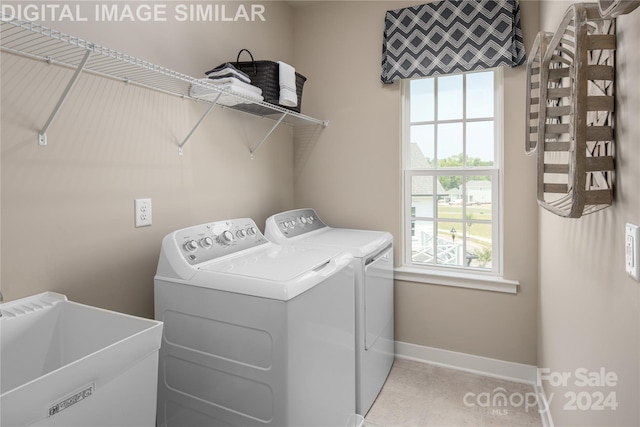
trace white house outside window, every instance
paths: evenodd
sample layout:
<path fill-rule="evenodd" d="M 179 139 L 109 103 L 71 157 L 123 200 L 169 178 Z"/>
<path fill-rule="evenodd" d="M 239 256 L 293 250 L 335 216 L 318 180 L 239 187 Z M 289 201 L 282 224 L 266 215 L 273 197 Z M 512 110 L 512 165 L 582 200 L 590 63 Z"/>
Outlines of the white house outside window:
<path fill-rule="evenodd" d="M 407 80 L 403 81 L 404 106 L 403 110 L 404 128 L 403 160 L 404 178 L 404 262 L 406 266 L 451 269 L 499 274 L 501 257 L 500 246 L 501 219 L 500 215 L 502 132 L 502 70 L 496 69 Z"/>

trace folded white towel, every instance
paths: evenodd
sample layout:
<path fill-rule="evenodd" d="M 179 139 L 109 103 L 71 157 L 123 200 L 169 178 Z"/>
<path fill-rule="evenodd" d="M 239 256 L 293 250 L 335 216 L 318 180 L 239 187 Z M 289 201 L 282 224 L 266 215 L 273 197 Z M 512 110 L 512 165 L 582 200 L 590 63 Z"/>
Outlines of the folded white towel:
<path fill-rule="evenodd" d="M 232 77 L 225 77 L 227 78 L 215 79 L 209 79 L 207 83 L 219 86 L 223 85 L 227 86 L 231 85 L 235 88 L 241 88 L 246 91 L 254 93 L 257 95 L 262 95 L 262 90 L 258 87 L 241 81 L 236 78 Z M 208 79 L 203 79 L 204 81 Z"/>
<path fill-rule="evenodd" d="M 262 96 L 262 90 L 256 86 L 250 85 L 233 78 L 229 78 L 213 80 L 211 79 L 205 78 L 197 81 L 202 83 L 202 85 L 198 84 L 192 85 L 191 90 L 191 95 L 202 93 L 214 92 L 216 91 L 210 88 L 213 86 L 218 87 L 233 91 L 243 91 L 258 96 Z"/>
<path fill-rule="evenodd" d="M 206 78 L 198 80 L 204 85 L 195 84 L 190 86 L 190 96 L 201 99 L 210 101 L 214 101 L 220 92 L 210 87 L 212 85 L 227 92 L 243 96 L 244 98 L 234 96 L 229 93 L 223 93 L 218 100 L 217 103 L 222 105 L 231 106 L 239 104 L 248 103 L 252 101 L 263 101 L 262 90 L 252 85 L 247 84 L 236 79 L 232 78 L 222 84 L 220 80 L 213 80 Z"/>
<path fill-rule="evenodd" d="M 279 84 L 280 88 L 279 99 L 279 104 L 284 106 L 293 107 L 297 106 L 298 99 L 296 89 L 296 81 L 295 68 L 290 65 L 280 61 L 278 61 L 279 67 Z"/>

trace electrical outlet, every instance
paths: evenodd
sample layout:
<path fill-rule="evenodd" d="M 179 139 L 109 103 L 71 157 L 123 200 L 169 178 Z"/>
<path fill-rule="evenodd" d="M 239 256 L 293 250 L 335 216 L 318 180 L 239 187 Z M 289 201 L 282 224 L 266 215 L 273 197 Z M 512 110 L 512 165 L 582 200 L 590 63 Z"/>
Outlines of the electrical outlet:
<path fill-rule="evenodd" d="M 640 281 L 640 268 L 638 265 L 640 261 L 640 254 L 638 248 L 640 241 L 640 231 L 639 226 L 627 223 L 625 229 L 625 262 L 626 272 L 637 281 Z"/>
<path fill-rule="evenodd" d="M 135 208 L 135 227 L 141 227 L 148 226 L 152 225 L 152 208 L 151 199 L 147 198 L 148 199 L 136 199 L 134 204 Z"/>

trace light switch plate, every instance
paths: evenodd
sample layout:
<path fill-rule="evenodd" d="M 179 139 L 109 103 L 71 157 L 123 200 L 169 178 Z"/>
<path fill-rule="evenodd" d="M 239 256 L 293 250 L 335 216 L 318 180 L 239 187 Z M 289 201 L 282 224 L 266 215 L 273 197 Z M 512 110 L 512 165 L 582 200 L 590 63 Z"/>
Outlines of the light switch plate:
<path fill-rule="evenodd" d="M 143 227 L 152 225 L 152 206 L 150 197 L 145 199 L 135 199 L 134 207 L 135 217 L 135 227 Z"/>
<path fill-rule="evenodd" d="M 640 243 L 640 228 L 636 225 L 627 223 L 625 229 L 625 265 L 627 274 L 635 279 L 635 280 L 640 281 L 640 269 L 638 265 L 640 261 L 639 245 Z"/>

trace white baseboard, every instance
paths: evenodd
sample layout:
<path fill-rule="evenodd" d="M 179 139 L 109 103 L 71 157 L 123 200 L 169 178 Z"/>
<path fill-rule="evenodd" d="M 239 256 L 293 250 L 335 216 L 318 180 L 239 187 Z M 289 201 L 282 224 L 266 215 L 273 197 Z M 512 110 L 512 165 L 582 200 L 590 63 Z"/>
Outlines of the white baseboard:
<path fill-rule="evenodd" d="M 504 379 L 533 385 L 537 384 L 537 366 L 517 363 L 457 352 L 403 342 L 395 341 L 395 348 L 396 357 L 443 366 L 476 374 Z"/>
<path fill-rule="evenodd" d="M 539 411 L 543 427 L 555 427 L 550 413 L 549 402 L 546 395 L 545 391 L 543 387 L 539 385 L 535 385 L 534 387 L 538 397 Z"/>
<path fill-rule="evenodd" d="M 506 361 L 441 349 L 396 341 L 395 346 L 395 354 L 397 358 L 432 364 L 490 377 L 494 377 L 531 385 L 538 397 L 539 407 L 543 427 L 554 427 L 549 408 L 549 404 L 544 389 L 538 383 L 538 370 L 537 366 Z"/>

